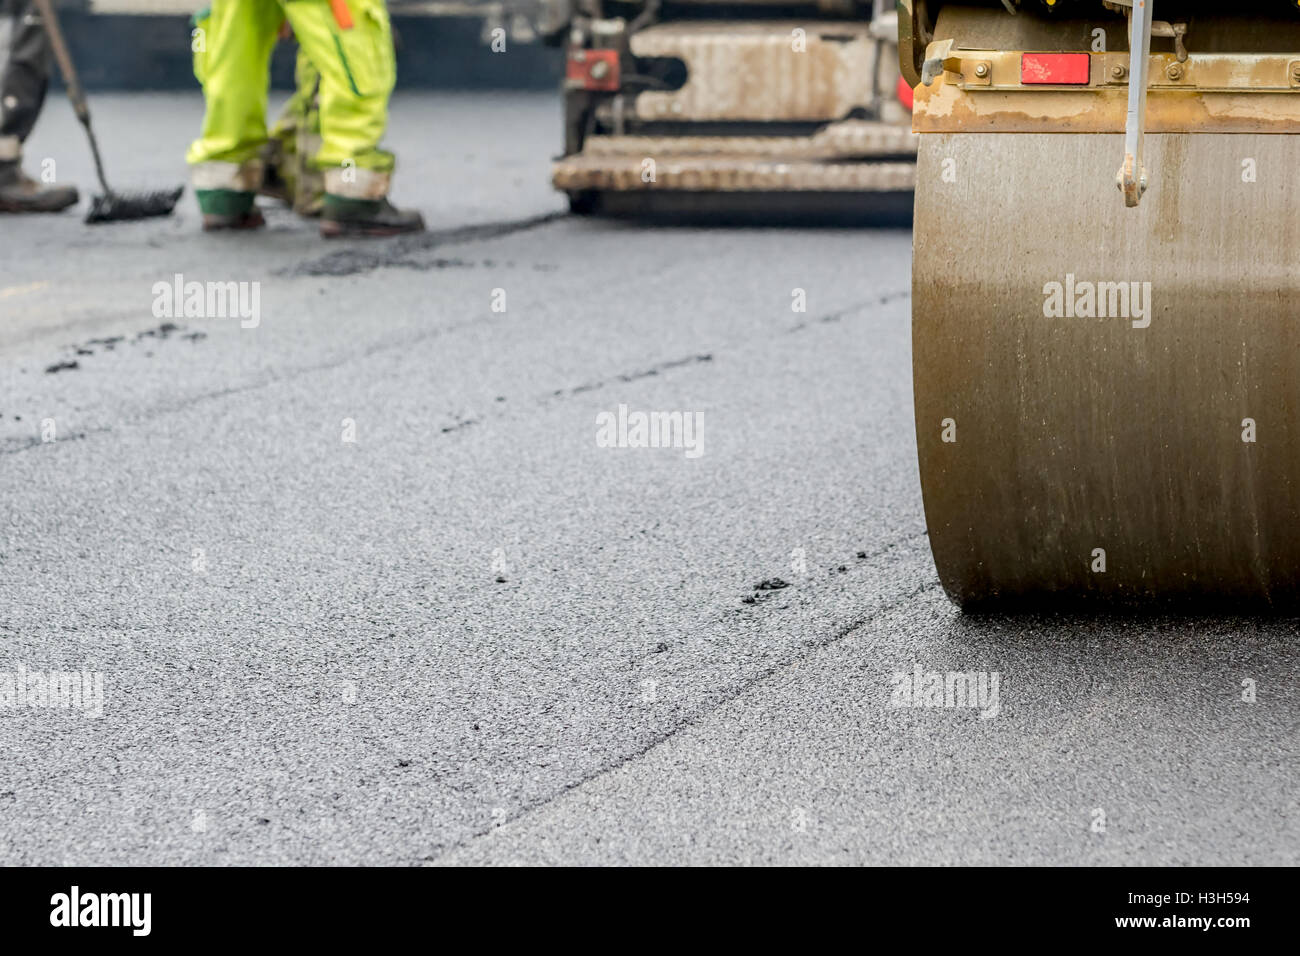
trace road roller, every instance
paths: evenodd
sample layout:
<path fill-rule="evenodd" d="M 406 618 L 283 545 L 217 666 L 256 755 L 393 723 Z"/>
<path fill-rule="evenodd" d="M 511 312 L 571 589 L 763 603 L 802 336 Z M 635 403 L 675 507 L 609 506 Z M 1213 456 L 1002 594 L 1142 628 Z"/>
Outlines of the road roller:
<path fill-rule="evenodd" d="M 900 0 L 898 18 L 900 70 L 914 90 L 913 128 L 919 137 L 914 216 L 912 336 L 916 435 L 926 524 L 938 575 L 950 599 L 966 610 L 1025 604 L 1222 606 L 1244 611 L 1295 608 L 1300 592 L 1300 45 L 1300 16 L 1293 2 L 1141 0 Z"/>
<path fill-rule="evenodd" d="M 910 216 L 917 144 L 908 116 L 912 92 L 898 74 L 896 11 L 874 0 L 543 0 L 538 32 L 565 46 L 564 151 L 553 167 L 553 185 L 566 194 L 575 213 L 686 211 L 749 208 L 770 213 L 814 213 L 857 206 Z"/>

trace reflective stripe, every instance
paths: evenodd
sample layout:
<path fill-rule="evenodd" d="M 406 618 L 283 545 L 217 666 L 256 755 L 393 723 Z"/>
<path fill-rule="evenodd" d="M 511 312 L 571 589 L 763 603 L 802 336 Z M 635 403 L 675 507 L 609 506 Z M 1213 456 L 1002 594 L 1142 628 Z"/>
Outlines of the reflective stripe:
<path fill-rule="evenodd" d="M 13 161 L 20 160 L 22 156 L 22 145 L 20 140 L 15 136 L 0 136 L 0 161 Z"/>
<path fill-rule="evenodd" d="M 329 194 L 346 198 L 368 200 L 378 200 L 384 198 L 390 189 L 391 174 L 353 166 L 328 168 L 324 173 L 325 191 Z"/>
<path fill-rule="evenodd" d="M 340 60 L 353 93 L 358 97 L 362 96 L 343 48 L 341 40 L 337 34 L 333 34 L 333 40 Z"/>
<path fill-rule="evenodd" d="M 220 189 L 244 192 L 255 192 L 262 186 L 263 164 L 259 159 L 251 159 L 242 164 L 228 162 L 212 161 L 191 165 L 191 183 L 196 190 L 209 190 Z"/>

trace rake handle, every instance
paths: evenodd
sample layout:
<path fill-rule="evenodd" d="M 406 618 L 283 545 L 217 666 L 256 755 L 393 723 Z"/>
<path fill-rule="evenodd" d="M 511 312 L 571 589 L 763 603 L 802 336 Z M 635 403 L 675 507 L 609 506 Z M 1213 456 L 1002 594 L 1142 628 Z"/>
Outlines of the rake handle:
<path fill-rule="evenodd" d="M 97 143 L 91 127 L 91 117 L 82 87 L 51 0 L 35 0 L 47 33 L 67 91 L 68 96 L 78 120 L 85 128 L 92 153 L 99 183 L 106 194 L 111 192 L 107 184 Z"/>

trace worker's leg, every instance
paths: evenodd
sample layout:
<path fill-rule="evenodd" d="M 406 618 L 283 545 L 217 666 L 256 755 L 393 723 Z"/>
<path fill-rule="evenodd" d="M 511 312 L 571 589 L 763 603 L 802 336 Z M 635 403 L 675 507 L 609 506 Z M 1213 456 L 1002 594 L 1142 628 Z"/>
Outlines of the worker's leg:
<path fill-rule="evenodd" d="M 198 201 L 205 216 L 205 225 L 237 225 L 253 215 L 254 199 L 262 177 L 260 152 L 267 138 L 266 113 L 269 78 L 269 60 L 283 16 L 278 0 L 213 0 L 211 7 L 194 18 L 193 46 L 195 73 L 203 88 L 206 107 L 201 138 L 191 144 L 187 156 Z"/>
<path fill-rule="evenodd" d="M 299 42 L 320 73 L 320 120 L 322 143 L 314 161 L 324 174 L 325 196 L 321 231 L 328 235 L 341 234 L 337 224 L 345 221 L 348 234 L 387 234 L 424 228 L 419 215 L 396 210 L 386 201 L 395 159 L 379 145 L 386 128 L 388 100 L 395 83 L 395 57 L 387 9 L 381 0 L 281 0 Z"/>
<path fill-rule="evenodd" d="M 38 182 L 23 175 L 21 165 L 23 144 L 34 127 L 46 94 L 49 77 L 51 51 L 47 33 L 31 0 L 0 0 L 0 212 L 34 212 L 57 211 L 75 203 L 79 197 L 74 187 L 56 186 L 46 180 L 48 171 L 42 169 L 42 181 Z"/>
<path fill-rule="evenodd" d="M 30 0 L 0 0 L 0 96 L 3 107 L 0 111 L 0 159 L 18 159 L 21 155 L 21 145 L 33 129 L 45 97 L 49 81 L 50 51 L 48 39 L 38 14 Z"/>
<path fill-rule="evenodd" d="M 299 215 L 313 216 L 319 214 L 323 198 L 323 179 L 320 172 L 312 164 L 321 147 L 319 96 L 319 73 L 299 45 L 295 75 L 295 91 L 272 129 L 266 153 L 267 165 L 263 194 L 275 196 L 290 204 Z"/>

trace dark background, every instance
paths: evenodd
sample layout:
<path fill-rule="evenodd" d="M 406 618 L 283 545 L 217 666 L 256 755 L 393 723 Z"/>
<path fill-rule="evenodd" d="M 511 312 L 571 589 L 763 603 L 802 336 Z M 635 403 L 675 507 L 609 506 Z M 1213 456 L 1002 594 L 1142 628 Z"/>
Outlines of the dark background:
<path fill-rule="evenodd" d="M 523 43 L 508 38 L 507 53 L 494 53 L 484 41 L 484 20 L 477 16 L 432 17 L 392 15 L 396 39 L 399 88 L 480 89 L 558 89 L 563 68 L 562 51 L 537 42 Z M 85 88 L 92 90 L 161 90 L 199 88 L 191 70 L 189 18 L 179 16 L 95 15 L 78 11 L 74 6 L 60 8 L 60 18 Z M 276 89 L 292 89 L 296 46 L 290 40 L 277 45 L 272 66 L 272 83 Z"/>

